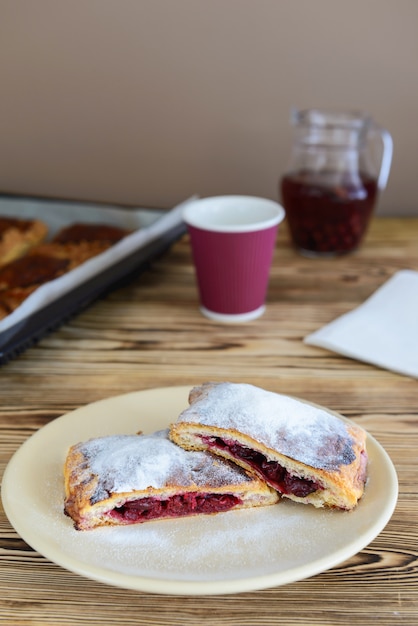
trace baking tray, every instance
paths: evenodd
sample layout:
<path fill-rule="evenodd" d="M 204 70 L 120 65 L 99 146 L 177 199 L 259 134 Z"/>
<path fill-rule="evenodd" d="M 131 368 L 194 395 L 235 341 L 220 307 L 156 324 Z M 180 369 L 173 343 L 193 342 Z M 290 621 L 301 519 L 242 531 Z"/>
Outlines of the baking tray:
<path fill-rule="evenodd" d="M 169 220 L 169 225 L 151 240 L 104 269 L 38 310 L 25 317 L 0 333 L 0 365 L 5 364 L 90 305 L 91 303 L 145 271 L 155 259 L 161 256 L 177 240 L 187 231 L 183 220 Z M 114 224 L 120 210 L 120 215 L 128 213 L 125 208 L 111 207 L 88 203 L 45 200 L 39 198 L 15 197 L 0 195 L 0 214 L 31 216 L 31 208 L 35 209 L 32 217 L 43 218 L 42 208 L 46 207 L 69 213 L 74 209 L 82 212 L 85 217 L 84 221 L 92 221 L 89 210 L 98 216 L 103 208 L 103 223 L 109 213 Z M 155 221 L 166 219 L 170 211 L 142 208 L 133 210 L 138 214 L 144 211 L 148 221 L 150 214 L 155 215 Z M 13 210 L 2 209 L 2 202 Z"/>

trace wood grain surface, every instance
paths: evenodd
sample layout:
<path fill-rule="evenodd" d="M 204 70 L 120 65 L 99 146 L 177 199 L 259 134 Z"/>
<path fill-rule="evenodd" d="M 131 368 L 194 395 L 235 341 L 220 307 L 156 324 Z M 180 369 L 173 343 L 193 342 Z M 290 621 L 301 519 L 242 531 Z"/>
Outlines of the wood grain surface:
<path fill-rule="evenodd" d="M 0 508 L 0 623 L 10 625 L 197 626 L 342 625 L 418 625 L 418 381 L 304 344 L 304 336 L 361 303 L 400 268 L 418 269 L 418 219 L 375 218 L 362 249 L 350 256 L 327 260 L 309 260 L 298 255 L 289 244 L 286 223 L 280 229 L 271 277 L 266 314 L 258 320 L 238 325 L 224 325 L 207 320 L 200 314 L 187 234 L 142 275 L 95 304 L 0 370 L 0 474 L 15 451 L 33 433 L 55 418 L 85 404 L 122 393 L 156 387 L 198 384 L 209 379 L 247 382 L 303 398 L 336 410 L 364 426 L 386 448 L 398 472 L 400 492 L 397 507 L 388 525 L 368 547 L 339 566 L 311 578 L 277 588 L 232 595 L 200 597 L 176 597 L 130 591 L 91 581 L 57 566 L 32 549 L 16 533 Z"/>

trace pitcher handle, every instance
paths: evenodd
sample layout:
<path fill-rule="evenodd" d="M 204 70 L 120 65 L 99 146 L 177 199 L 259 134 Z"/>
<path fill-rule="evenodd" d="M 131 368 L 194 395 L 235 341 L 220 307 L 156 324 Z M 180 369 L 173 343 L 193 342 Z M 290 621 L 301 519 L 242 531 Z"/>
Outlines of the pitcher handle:
<path fill-rule="evenodd" d="M 378 189 L 382 191 L 386 187 L 390 171 L 392 159 L 393 151 L 393 140 L 391 134 L 386 130 L 380 127 L 375 126 L 375 130 L 380 136 L 383 145 L 383 149 L 380 170 L 377 183 Z"/>

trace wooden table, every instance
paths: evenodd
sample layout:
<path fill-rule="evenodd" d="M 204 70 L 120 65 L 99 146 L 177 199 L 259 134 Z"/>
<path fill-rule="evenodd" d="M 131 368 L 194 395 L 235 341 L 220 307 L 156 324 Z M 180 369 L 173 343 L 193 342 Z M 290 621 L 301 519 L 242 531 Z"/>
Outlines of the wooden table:
<path fill-rule="evenodd" d="M 363 248 L 352 256 L 331 260 L 310 260 L 297 255 L 289 244 L 286 224 L 281 228 L 272 271 L 267 310 L 261 319 L 240 325 L 221 325 L 205 319 L 199 312 L 187 235 L 132 283 L 110 294 L 0 370 L 0 460 L 2 473 L 13 452 L 31 435 L 54 418 L 85 404 L 122 393 L 156 387 L 198 384 L 207 380 L 243 381 L 304 398 L 338 411 L 362 425 L 384 446 L 394 463 L 399 476 L 400 495 L 393 517 L 381 534 L 360 553 L 335 568 L 305 580 L 270 589 L 225 596 L 177 597 L 130 591 L 95 582 L 62 569 L 31 549 L 14 531 L 1 508 L 0 515 L 0 623 L 10 625 L 160 625 L 263 626 L 272 624 L 301 625 L 416 625 L 418 615 L 418 381 L 303 344 L 302 337 L 359 304 L 396 271 L 403 268 L 418 269 L 418 219 L 375 219 Z"/>

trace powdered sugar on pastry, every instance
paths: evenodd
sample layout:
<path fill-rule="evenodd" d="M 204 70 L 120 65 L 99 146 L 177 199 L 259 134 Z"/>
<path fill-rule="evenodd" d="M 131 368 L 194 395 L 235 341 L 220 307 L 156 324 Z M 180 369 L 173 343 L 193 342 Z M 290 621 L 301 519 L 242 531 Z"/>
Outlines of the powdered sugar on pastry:
<path fill-rule="evenodd" d="M 98 477 L 97 487 L 92 501 L 96 501 L 104 498 L 111 493 L 125 493 L 144 490 L 148 488 L 159 489 L 171 484 L 187 487 L 194 485 L 201 486 L 209 484 L 213 486 L 251 482 L 250 478 L 240 468 L 221 462 L 217 458 L 202 452 L 188 452 L 177 446 L 168 439 L 166 431 L 160 431 L 151 435 L 144 436 L 134 435 L 116 435 L 92 439 L 74 446 L 85 458 L 88 464 L 88 473 Z"/>
<path fill-rule="evenodd" d="M 194 398 L 194 389 L 191 393 L 191 406 L 182 412 L 177 422 L 196 422 L 214 427 L 242 432 L 260 442 L 269 448 L 309 466 L 320 469 L 333 470 L 353 462 L 355 456 L 352 449 L 353 441 L 344 422 L 332 414 L 322 409 L 284 395 L 273 393 L 249 384 L 208 383 L 199 388 Z"/>

